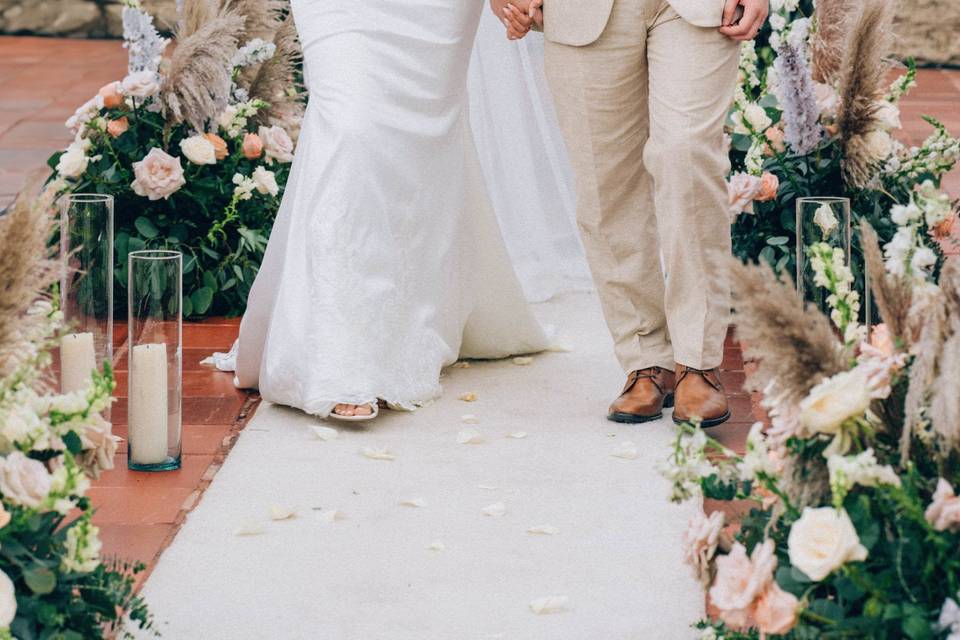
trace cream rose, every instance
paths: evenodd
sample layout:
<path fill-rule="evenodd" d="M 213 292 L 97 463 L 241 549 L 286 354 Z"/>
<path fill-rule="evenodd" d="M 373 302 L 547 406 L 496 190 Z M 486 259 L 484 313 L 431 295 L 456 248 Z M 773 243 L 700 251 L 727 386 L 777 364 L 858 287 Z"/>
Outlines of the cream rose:
<path fill-rule="evenodd" d="M 716 560 L 717 573 L 713 585 L 709 591 L 710 600 L 720 611 L 720 618 L 728 624 L 738 627 L 744 627 L 748 622 L 757 599 L 771 584 L 777 563 L 774 542 L 766 539 L 762 544 L 756 546 L 751 556 L 748 557 L 745 547 L 739 543 L 735 544 L 728 555 L 719 556 Z"/>
<path fill-rule="evenodd" d="M 733 222 L 739 214 L 744 212 L 753 213 L 753 201 L 762 188 L 762 182 L 760 178 L 746 173 L 736 173 L 729 178 L 728 185 L 728 212 Z"/>
<path fill-rule="evenodd" d="M 0 628 L 7 629 L 16 617 L 17 605 L 15 591 L 15 587 L 12 581 L 6 573 L 0 570 Z"/>
<path fill-rule="evenodd" d="M 201 165 L 213 165 L 217 163 L 216 149 L 212 142 L 204 136 L 198 135 L 183 139 L 180 143 L 180 147 L 183 154 L 188 160 L 194 164 Z"/>
<path fill-rule="evenodd" d="M 791 564 L 802 571 L 812 580 L 819 582 L 841 566 L 849 562 L 866 560 L 868 553 L 867 549 L 861 544 L 857 533 L 846 511 L 838 511 L 831 507 L 812 508 L 808 507 L 803 510 L 800 520 L 795 522 L 788 537 L 788 551 Z"/>
<path fill-rule="evenodd" d="M 274 173 L 259 165 L 254 171 L 252 175 L 252 179 L 256 186 L 258 192 L 265 195 L 278 196 L 279 188 Z"/>
<path fill-rule="evenodd" d="M 77 178 L 84 174 L 88 167 L 89 159 L 82 147 L 78 145 L 71 144 L 63 154 L 59 158 L 56 169 L 59 175 L 65 178 Z"/>
<path fill-rule="evenodd" d="M 763 107 L 756 103 L 749 103 L 735 118 L 735 123 L 734 132 L 746 135 L 752 131 L 756 133 L 760 133 L 764 132 L 772 125 L 772 121 Z"/>
<path fill-rule="evenodd" d="M 830 235 L 839 227 L 839 222 L 834 213 L 832 208 L 829 203 L 824 203 L 815 211 L 813 221 L 818 226 L 825 237 Z"/>
<path fill-rule="evenodd" d="M 861 369 L 854 369 L 850 371 L 840 373 L 818 384 L 802 402 L 800 406 L 800 421 L 807 434 L 821 433 L 836 436 L 842 424 L 849 419 L 863 415 L 869 406 L 871 401 L 866 377 Z"/>
<path fill-rule="evenodd" d="M 931 502 L 925 513 L 926 520 L 938 531 L 960 531 L 960 497 L 956 496 L 953 488 L 947 480 L 940 478 Z"/>
<path fill-rule="evenodd" d="M 893 142 L 891 136 L 884 130 L 877 129 L 867 133 L 863 137 L 863 142 L 869 155 L 877 161 L 881 161 L 886 159 L 891 155 L 893 147 Z"/>
<path fill-rule="evenodd" d="M 181 188 L 185 183 L 182 166 L 179 158 L 175 158 L 158 148 L 152 148 L 143 160 L 133 163 L 135 179 L 131 186 L 135 193 L 141 196 L 145 196 L 152 200 L 166 199 Z"/>
<path fill-rule="evenodd" d="M 258 134 L 263 143 L 264 150 L 267 161 L 276 161 L 280 163 L 288 163 L 292 162 L 293 158 L 294 145 L 288 134 L 282 127 L 276 126 L 267 127 L 261 126 L 259 129 Z"/>
<path fill-rule="evenodd" d="M 52 479 L 43 463 L 27 457 L 21 451 L 14 451 L 0 461 L 0 490 L 5 498 L 14 503 L 29 508 L 36 508 L 40 507 L 49 494 L 52 484 Z"/>
<path fill-rule="evenodd" d="M 899 108 L 894 104 L 886 100 L 877 101 L 877 106 L 876 117 L 884 128 L 889 131 L 890 130 L 900 129 L 902 127 Z"/>
<path fill-rule="evenodd" d="M 147 70 L 132 73 L 125 77 L 121 84 L 122 89 L 125 95 L 136 98 L 143 99 L 150 97 L 158 93 L 160 89 L 159 80 L 155 73 Z"/>
<path fill-rule="evenodd" d="M 684 561 L 693 569 L 695 577 L 704 584 L 709 584 L 711 564 L 718 546 L 725 519 L 723 512 L 716 511 L 707 516 L 699 510 L 690 521 L 683 538 L 684 556 Z"/>

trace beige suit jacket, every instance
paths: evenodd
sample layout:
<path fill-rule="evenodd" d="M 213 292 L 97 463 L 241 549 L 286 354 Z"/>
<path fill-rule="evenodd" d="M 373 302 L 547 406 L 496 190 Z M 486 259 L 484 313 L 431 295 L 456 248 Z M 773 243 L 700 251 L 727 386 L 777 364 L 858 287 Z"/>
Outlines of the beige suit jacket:
<path fill-rule="evenodd" d="M 545 37 L 552 42 L 574 46 L 584 46 L 592 43 L 600 37 L 610 16 L 614 0 L 544 0 L 544 25 Z M 703 27 L 717 27 L 721 25 L 724 0 L 667 0 L 680 17 L 693 25 Z"/>

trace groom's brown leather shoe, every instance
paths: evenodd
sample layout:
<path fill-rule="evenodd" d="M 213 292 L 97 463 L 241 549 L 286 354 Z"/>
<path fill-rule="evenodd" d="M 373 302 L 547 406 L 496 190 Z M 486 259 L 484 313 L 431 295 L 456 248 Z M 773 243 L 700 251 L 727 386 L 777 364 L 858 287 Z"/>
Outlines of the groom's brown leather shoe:
<path fill-rule="evenodd" d="M 609 408 L 608 420 L 621 423 L 641 423 L 658 419 L 662 417 L 663 408 L 673 406 L 674 372 L 659 367 L 651 367 L 631 372 L 620 396 Z"/>
<path fill-rule="evenodd" d="M 718 374 L 717 369 L 701 370 L 677 364 L 677 377 L 675 406 L 673 413 L 674 422 L 680 424 L 699 420 L 702 427 L 711 427 L 719 425 L 730 418 L 729 404 Z"/>

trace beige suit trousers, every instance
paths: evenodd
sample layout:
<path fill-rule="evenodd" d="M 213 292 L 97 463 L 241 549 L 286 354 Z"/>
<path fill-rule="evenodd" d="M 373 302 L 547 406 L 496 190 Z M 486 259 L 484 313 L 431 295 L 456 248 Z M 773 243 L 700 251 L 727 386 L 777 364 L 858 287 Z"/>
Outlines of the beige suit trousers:
<path fill-rule="evenodd" d="M 579 47 L 552 41 L 547 30 L 546 67 L 559 118 L 576 176 L 578 223 L 617 357 L 626 372 L 655 365 L 673 370 L 674 362 L 699 369 L 720 366 L 729 318 L 729 290 L 722 272 L 722 256 L 731 253 L 725 177 L 730 169 L 721 131 L 733 96 L 738 70 L 738 44 L 711 27 L 698 27 L 685 20 L 664 0 L 615 0 L 606 24 L 597 40 Z M 547 23 L 550 17 L 548 0 L 544 9 Z"/>

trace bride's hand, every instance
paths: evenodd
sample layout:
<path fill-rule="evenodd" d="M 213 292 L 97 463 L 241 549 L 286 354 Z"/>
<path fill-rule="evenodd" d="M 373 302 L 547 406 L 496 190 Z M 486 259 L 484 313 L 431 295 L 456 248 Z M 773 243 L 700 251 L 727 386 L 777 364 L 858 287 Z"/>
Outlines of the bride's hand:
<path fill-rule="evenodd" d="M 519 9 L 509 2 L 503 10 L 502 22 L 507 29 L 507 35 L 508 39 L 513 40 L 520 39 L 526 36 L 530 30 L 534 20 L 531 16 Z"/>

